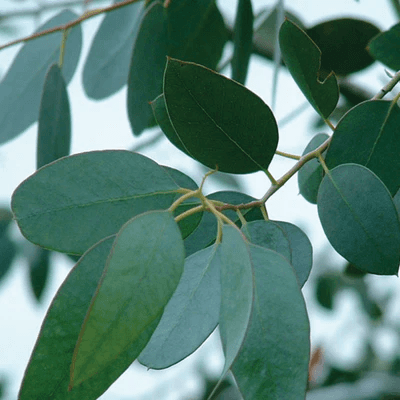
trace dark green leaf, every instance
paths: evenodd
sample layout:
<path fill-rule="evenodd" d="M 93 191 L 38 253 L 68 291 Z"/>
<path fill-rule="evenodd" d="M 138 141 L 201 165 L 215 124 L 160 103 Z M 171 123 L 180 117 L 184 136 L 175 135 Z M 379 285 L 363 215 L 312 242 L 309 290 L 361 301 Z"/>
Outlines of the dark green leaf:
<path fill-rule="evenodd" d="M 251 244 L 249 246 L 255 281 L 253 308 L 249 328 L 239 355 L 233 365 L 233 374 L 244 399 L 259 400 L 269 399 L 274 400 L 295 400 L 304 399 L 308 381 L 308 371 L 310 347 L 309 330 L 309 323 L 304 301 L 293 269 L 286 259 L 277 253 L 262 247 Z"/>
<path fill-rule="evenodd" d="M 313 251 L 311 243 L 306 234 L 297 226 L 287 222 L 279 221 L 271 221 L 273 222 L 283 229 L 289 241 L 291 252 L 291 263 L 294 268 L 300 287 L 304 285 L 308 278 L 312 267 L 313 259 Z"/>
<path fill-rule="evenodd" d="M 300 192 L 304 198 L 308 201 L 313 204 L 317 204 L 318 189 L 324 175 L 323 169 L 320 163 L 317 159 L 313 159 L 308 162 L 299 170 L 298 175 L 298 183 Z M 321 133 L 313 137 L 313 138 L 306 147 L 302 155 L 304 155 L 316 149 L 330 137 L 326 134 Z"/>
<path fill-rule="evenodd" d="M 369 41 L 380 32 L 379 28 L 367 21 L 351 18 L 341 18 L 323 22 L 306 30 L 307 35 L 314 41 L 322 53 L 321 64 L 321 70 L 327 75 L 330 71 L 334 71 L 338 75 L 345 75 L 359 71 L 371 65 L 374 61 L 366 49 Z"/>
<path fill-rule="evenodd" d="M 248 173 L 267 169 L 274 155 L 278 141 L 278 131 L 275 119 L 269 107 L 256 95 L 241 85 L 200 65 L 169 59 L 167 65 L 164 78 L 164 94 L 167 111 L 176 134 L 182 143 L 187 154 L 212 169 L 218 168 L 221 172 L 238 173 Z"/>
<path fill-rule="evenodd" d="M 105 98 L 115 93 L 123 87 L 127 81 L 132 50 L 132 44 L 137 34 L 141 17 L 143 13 L 143 6 L 141 2 L 137 2 L 106 14 L 94 38 L 84 66 L 82 81 L 85 92 L 87 96 L 97 100 Z M 123 1 L 119 0 L 113 3 Z"/>
<path fill-rule="evenodd" d="M 400 188 L 397 193 L 394 197 L 393 200 L 400 218 Z"/>
<path fill-rule="evenodd" d="M 379 34 L 374 38 L 370 42 L 368 48 L 369 51 L 374 58 L 379 61 L 386 65 L 390 68 L 396 71 L 400 69 L 400 23 L 395 24 L 397 25 L 392 26 L 389 30 Z"/>
<path fill-rule="evenodd" d="M 15 243 L 11 240 L 7 234 L 2 234 L 0 237 L 0 282 L 6 275 L 10 268 L 15 257 L 17 253 L 17 248 Z"/>
<path fill-rule="evenodd" d="M 13 215 L 11 211 L 9 209 L 5 208 L 0 208 L 0 237 L 2 237 L 8 230 L 8 228 L 13 219 Z"/>
<path fill-rule="evenodd" d="M 70 109 L 68 95 L 63 77 L 60 69 L 57 64 L 53 64 L 49 69 L 46 76 L 44 84 L 39 113 L 37 152 L 37 168 L 39 168 L 69 154 L 70 150 L 71 128 Z"/>
<path fill-rule="evenodd" d="M 41 93 L 47 70 L 53 63 L 58 62 L 62 38 L 61 31 L 27 42 L 22 48 L 14 60 L 10 68 L 0 84 L 0 144 L 10 140 L 21 133 L 38 119 Z M 72 78 L 80 56 L 82 41 L 81 27 L 79 23 L 69 33 L 65 49 L 64 64 L 62 70 L 65 81 L 68 84 Z M 77 15 L 68 10 L 64 10 L 39 28 L 37 32 L 64 24 L 78 17 Z"/>
<path fill-rule="evenodd" d="M 58 291 L 48 311 L 23 379 L 19 395 L 20 400 L 42 399 L 47 400 L 95 400 L 126 370 L 144 347 L 159 321 L 154 321 L 140 337 L 134 342 L 106 369 L 68 392 L 71 360 L 82 324 L 104 269 L 105 264 L 115 237 L 110 237 L 97 244 L 86 253 L 72 270 Z"/>
<path fill-rule="evenodd" d="M 363 165 L 374 172 L 383 182 L 392 194 L 396 193 L 400 186 L 400 143 L 399 137 L 400 133 L 400 108 L 389 101 L 377 100 L 375 101 L 367 101 L 355 107 L 347 113 L 339 123 L 333 135 L 326 157 L 326 164 L 331 169 L 341 164 L 348 163 L 354 163 Z"/>
<path fill-rule="evenodd" d="M 253 23 L 254 17 L 252 7 L 251 0 L 239 0 L 237 8 L 234 30 L 234 51 L 231 63 L 232 69 L 232 79 L 233 79 L 240 83 L 245 84 L 252 49 L 253 27 Z"/>
<path fill-rule="evenodd" d="M 215 328 L 218 322 L 220 305 L 220 267 L 215 256 L 216 245 L 199 251 L 186 259 L 183 273 L 177 289 L 165 308 L 161 321 L 148 344 L 139 357 L 139 361 L 149 368 L 162 369 L 177 363 L 192 353 L 199 347 Z"/>
<path fill-rule="evenodd" d="M 279 36 L 279 40 L 283 59 L 293 78 L 307 99 L 314 108 L 324 119 L 328 118 L 336 106 L 339 96 L 338 84 L 335 75 L 331 74 L 322 81 L 320 79 L 320 66 L 321 52 L 319 49 L 306 33 L 293 23 L 287 20 L 281 26 Z"/>
<path fill-rule="evenodd" d="M 250 321 L 250 317 L 253 304 L 253 295 L 254 289 L 252 260 L 248 245 L 244 237 L 239 230 L 229 225 L 223 226 L 223 235 L 222 242 L 218 250 L 219 261 L 221 270 L 221 295 L 220 318 L 219 324 L 220 334 L 225 356 L 225 362 L 222 374 L 222 379 L 231 367 L 238 355 L 243 344 Z"/>
<path fill-rule="evenodd" d="M 70 386 L 74 387 L 94 376 L 110 366 L 116 358 L 126 351 L 162 313 L 178 284 L 183 271 L 184 261 L 184 247 L 179 229 L 171 213 L 167 211 L 153 211 L 134 217 L 121 228 L 116 237 L 102 276 L 82 326 L 72 360 Z"/>
<path fill-rule="evenodd" d="M 248 223 L 241 228 L 248 240 L 253 244 L 273 250 L 280 254 L 288 260 L 288 262 L 291 262 L 291 250 L 289 241 L 283 229 L 273 222 L 271 221 L 260 220 L 254 221 Z"/>
<path fill-rule="evenodd" d="M 42 297 L 43 291 L 46 285 L 48 279 L 49 269 L 49 259 L 50 251 L 46 250 L 36 246 L 36 251 L 33 256 L 29 261 L 30 279 L 31 286 L 36 300 L 40 301 Z"/>
<path fill-rule="evenodd" d="M 22 233 L 32 242 L 46 248 L 70 253 L 81 254 L 98 240 L 116 233 L 125 222 L 134 216 L 153 209 L 165 209 L 171 205 L 176 195 L 174 191 L 178 188 L 176 184 L 164 169 L 150 159 L 136 153 L 114 150 L 116 151 L 97 151 L 79 154 L 64 158 L 42 168 L 22 183 L 15 191 L 12 200 L 12 208 Z"/>
<path fill-rule="evenodd" d="M 154 123 L 153 113 L 149 103 L 162 93 L 162 86 L 163 72 L 165 68 L 166 56 L 173 56 L 184 60 L 197 62 L 213 69 L 215 68 L 221 56 L 227 37 L 226 29 L 221 15 L 213 0 L 198 1 L 188 0 L 182 0 L 178 2 L 170 2 L 166 9 L 160 2 L 155 2 L 147 9 L 140 26 L 133 51 L 128 81 L 128 113 L 133 132 L 137 135 Z"/>
<path fill-rule="evenodd" d="M 358 268 L 367 272 L 382 275 L 390 275 L 397 274 L 400 256 L 400 224 L 396 209 L 389 192 L 380 179 L 372 172 L 363 166 L 355 164 L 343 164 L 333 169 L 326 175 L 321 184 L 318 196 L 318 212 L 325 234 L 336 251 Z"/>
<path fill-rule="evenodd" d="M 337 275 L 331 274 L 327 274 L 318 277 L 315 288 L 316 292 L 316 298 L 319 304 L 323 307 L 329 310 L 333 310 L 334 298 L 338 290 L 341 286 Z"/>

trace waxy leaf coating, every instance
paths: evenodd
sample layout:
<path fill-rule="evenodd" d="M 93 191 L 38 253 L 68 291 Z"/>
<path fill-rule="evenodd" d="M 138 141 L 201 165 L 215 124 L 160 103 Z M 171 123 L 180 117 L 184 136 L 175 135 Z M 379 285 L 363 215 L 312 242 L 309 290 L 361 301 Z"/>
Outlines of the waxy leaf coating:
<path fill-rule="evenodd" d="M 172 135 L 171 142 L 176 143 L 178 138 L 182 144 L 182 148 L 187 154 L 210 168 L 225 172 L 243 174 L 267 169 L 274 155 L 278 141 L 278 131 L 275 119 L 269 107 L 256 95 L 238 83 L 198 64 L 184 62 L 169 58 L 164 76 L 164 95 L 167 111 L 176 135 Z M 170 130 L 163 132 L 168 136 Z"/>
<path fill-rule="evenodd" d="M 321 59 L 321 51 L 305 32 L 296 25 L 287 19 L 280 28 L 279 39 L 283 59 L 291 75 L 309 102 L 314 108 L 324 119 L 328 118 L 335 108 L 339 98 L 339 91 L 337 81 L 335 75 L 331 73 L 325 80 L 320 80 L 319 74 Z"/>
<path fill-rule="evenodd" d="M 199 251 L 186 259 L 183 274 L 175 292 L 165 308 L 162 318 L 150 341 L 139 357 L 139 362 L 150 368 L 159 369 L 166 368 L 177 363 L 192 353 L 202 344 L 215 328 L 219 320 L 220 298 L 220 267 L 216 253 L 218 244 Z"/>
<path fill-rule="evenodd" d="M 74 387 L 101 372 L 106 368 L 133 343 L 138 339 L 155 320 L 159 318 L 177 286 L 183 270 L 184 262 L 184 247 L 179 229 L 171 213 L 167 211 L 153 211 L 135 217 L 126 223 L 117 234 L 100 281 L 82 326 L 72 360 L 70 387 Z"/>
<path fill-rule="evenodd" d="M 321 184 L 318 195 L 318 213 L 323 228 L 328 239 L 337 252 L 362 271 L 382 275 L 393 275 L 398 273 L 400 254 L 400 223 L 395 206 L 389 192 L 380 179 L 372 172 L 365 167 L 355 164 L 343 164 L 333 169 L 326 175 Z"/>
<path fill-rule="evenodd" d="M 289 262 L 278 253 L 257 245 L 249 244 L 255 282 L 253 308 L 249 327 L 242 347 L 238 356 L 233 365 L 232 372 L 244 399 L 259 400 L 269 399 L 274 400 L 296 400 L 304 398 L 308 381 L 308 371 L 310 348 L 310 333 L 308 317 L 303 297 L 293 269 Z"/>
<path fill-rule="evenodd" d="M 39 168 L 69 154 L 70 150 L 71 132 L 71 122 L 69 100 L 64 79 L 58 64 L 53 64 L 49 69 L 46 76 L 43 90 L 39 113 L 37 152 L 37 168 Z"/>
<path fill-rule="evenodd" d="M 22 233 L 29 240 L 43 247 L 69 253 L 82 254 L 95 243 L 103 238 L 116 233 L 124 223 L 134 216 L 152 209 L 167 209 L 176 197 L 177 184 L 162 167 L 146 157 L 133 152 L 116 150 L 114 151 L 94 151 L 63 158 L 40 169 L 20 184 L 13 194 L 12 209 Z"/>
<path fill-rule="evenodd" d="M 400 110 L 398 106 L 389 101 L 379 100 L 362 102 L 349 111 L 339 122 L 333 135 L 325 160 L 328 167 L 332 168 L 345 163 L 354 163 L 363 165 L 374 172 L 383 182 L 394 196 L 400 186 Z"/>

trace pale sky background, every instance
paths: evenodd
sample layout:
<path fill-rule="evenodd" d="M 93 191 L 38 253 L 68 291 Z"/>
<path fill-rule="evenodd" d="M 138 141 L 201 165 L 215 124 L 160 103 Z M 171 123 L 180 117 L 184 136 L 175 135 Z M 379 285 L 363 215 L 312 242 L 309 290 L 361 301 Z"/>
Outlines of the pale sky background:
<path fill-rule="evenodd" d="M 38 305 L 34 300 L 29 286 L 27 265 L 20 259 L 16 259 L 10 273 L 0 284 L 0 319 L 2 323 L 0 346 L 0 377 L 4 375 L 7 380 L 7 400 L 14 400 L 39 329 L 50 301 L 69 270 L 65 256 L 55 255 L 53 262 L 52 274 L 42 304 Z M 105 101 L 97 102 L 87 99 L 82 90 L 81 81 L 82 67 L 92 38 L 102 19 L 98 17 L 83 23 L 84 45 L 79 66 L 68 89 L 70 100 L 72 120 L 72 153 L 101 149 L 126 149 L 143 140 L 134 138 L 130 130 L 126 112 L 126 87 Z M 216 376 L 222 367 L 222 356 L 218 338 L 215 334 L 194 356 L 166 371 L 148 371 L 144 368 L 132 367 L 100 398 L 104 400 L 145 399 L 163 398 L 172 400 L 199 393 L 199 384 L 194 371 L 199 368 L 205 369 Z M 326 356 L 347 366 L 355 362 L 356 349 L 365 333 L 366 325 L 362 315 L 354 317 L 350 312 L 358 307 L 357 299 L 349 291 L 340 295 L 335 314 L 327 315 L 310 301 L 310 291 L 306 284 L 304 292 L 309 307 L 313 345 L 326 344 L 329 352 Z M 286 8 L 295 13 L 308 25 L 336 17 L 351 16 L 368 20 L 383 30 L 387 29 L 396 22 L 388 1 L 364 0 L 338 0 L 334 1 L 298 0 L 286 0 Z M 330 265 L 340 265 L 341 258 L 329 248 L 317 218 L 317 208 L 304 200 L 298 193 L 296 176 L 267 203 L 271 219 L 295 222 L 305 230 L 313 244 L 316 261 L 323 250 L 328 252 L 330 259 L 317 267 L 322 270 Z M 37 124 L 33 124 L 24 134 L 0 147 L 0 204 L 8 204 L 12 192 L 21 181 L 35 171 L 35 157 Z M 311 137 L 309 122 L 315 112 L 310 108 L 301 116 L 280 130 L 279 150 L 300 155 Z M 192 162 L 164 140 L 144 153 L 158 162 L 178 168 L 199 182 L 201 175 Z M 270 65 L 253 56 L 246 86 L 270 104 L 273 71 Z M 282 71 L 279 81 L 277 105 L 275 114 L 278 121 L 306 100 L 286 72 Z M 375 93 L 388 79 L 381 64 L 368 69 L 358 81 Z M 241 180 L 247 193 L 260 198 L 267 189 L 269 184 L 264 174 L 245 175 Z M 369 277 L 371 285 L 378 294 L 393 289 L 400 293 L 399 279 L 393 277 Z M 383 357 L 390 357 L 400 344 L 388 338 L 389 332 L 383 332 L 377 341 Z M 276 157 L 271 166 L 271 173 L 277 178 L 290 168 L 292 161 Z M 0 68 L 3 75 L 19 47 L 15 46 L 0 52 Z M 218 3 L 229 21 L 234 19 L 236 1 L 219 0 Z M 30 33 L 36 28 L 29 20 L 17 22 L 20 27 L 19 37 Z M 255 11 L 266 6 L 273 6 L 276 0 L 253 0 Z M 399 315 L 400 307 L 398 302 L 389 313 L 394 318 Z M 6 10 L 19 4 L 2 0 Z M 205 189 L 209 192 L 222 189 L 210 184 Z M 1 36 L 0 44 L 9 40 Z M 24 1 L 21 6 L 36 3 Z"/>

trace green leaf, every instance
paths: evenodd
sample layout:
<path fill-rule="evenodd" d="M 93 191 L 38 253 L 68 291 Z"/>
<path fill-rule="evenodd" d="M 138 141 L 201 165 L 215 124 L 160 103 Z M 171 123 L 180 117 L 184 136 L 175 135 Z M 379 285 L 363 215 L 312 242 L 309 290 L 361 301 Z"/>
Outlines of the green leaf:
<path fill-rule="evenodd" d="M 106 14 L 93 40 L 84 66 L 82 79 L 83 87 L 87 96 L 97 100 L 103 99 L 110 96 L 118 91 L 125 85 L 127 81 L 132 50 L 132 45 L 138 32 L 140 19 L 144 11 L 141 1 L 113 11 Z M 123 0 L 114 1 L 115 4 Z"/>
<path fill-rule="evenodd" d="M 204 212 L 201 220 L 198 226 L 192 234 L 186 238 L 184 242 L 185 246 L 186 254 L 188 256 L 212 244 L 216 238 L 217 230 L 217 222 L 215 216 L 208 212 Z M 257 200 L 243 193 L 232 191 L 218 191 L 207 196 L 208 199 L 218 201 L 229 204 L 238 205 Z M 263 219 L 262 213 L 259 208 L 251 209 L 241 210 L 247 221 Z M 222 212 L 234 222 L 238 224 L 240 223 L 239 218 L 235 211 L 231 210 L 226 210 Z"/>
<path fill-rule="evenodd" d="M 220 334 L 225 356 L 225 362 L 221 378 L 223 379 L 237 357 L 242 347 L 250 321 L 250 317 L 253 303 L 253 298 L 254 284 L 252 259 L 248 245 L 240 231 L 231 226 L 224 225 L 223 230 L 223 235 L 222 242 L 218 250 L 219 261 L 221 270 L 221 295 L 220 318 L 219 324 Z"/>
<path fill-rule="evenodd" d="M 338 75 L 345 75 L 363 70 L 372 64 L 374 60 L 370 55 L 366 49 L 369 41 L 380 32 L 379 28 L 369 22 L 363 20 L 351 18 L 341 18 L 323 22 L 312 27 L 306 30 L 307 35 L 311 38 L 322 52 L 321 65 L 321 70 L 327 74 L 332 70 Z"/>
<path fill-rule="evenodd" d="M 392 194 L 396 193 L 400 186 L 400 146 L 398 138 L 400 134 L 400 108 L 389 101 L 375 100 L 362 103 L 350 110 L 339 123 L 333 135 L 326 157 L 326 164 L 330 169 L 345 163 L 354 163 L 363 165 L 374 172 L 383 182 Z"/>
<path fill-rule="evenodd" d="M 41 93 L 47 70 L 50 66 L 58 61 L 62 38 L 62 32 L 57 32 L 28 42 L 23 46 L 17 55 L 7 73 L 0 84 L 0 144 L 12 139 L 21 133 L 38 119 Z M 70 82 L 74 73 L 79 60 L 82 43 L 82 34 L 80 24 L 71 29 L 66 43 L 63 70 L 63 74 L 66 84 Z M 64 10 L 40 27 L 37 32 L 61 25 L 77 18 L 77 15 L 68 10 Z"/>
<path fill-rule="evenodd" d="M 381 33 L 371 40 L 367 49 L 368 49 L 374 59 L 378 60 L 390 68 L 396 71 L 400 69 L 400 23 L 393 26 L 387 31 Z"/>
<path fill-rule="evenodd" d="M 69 101 L 65 83 L 60 69 L 57 64 L 53 64 L 49 69 L 46 76 L 44 84 L 39 113 L 37 152 L 37 168 L 39 168 L 69 154 L 70 150 L 71 130 L 71 122 Z"/>
<path fill-rule="evenodd" d="M 153 209 L 165 209 L 171 205 L 176 195 L 177 185 L 163 168 L 151 160 L 141 155 L 127 151 L 116 151 L 97 151 L 79 154 L 63 158 L 42 168 L 18 186 L 13 195 L 12 208 L 22 233 L 29 240 L 43 247 L 69 253 L 80 254 L 102 238 L 116 233 L 124 223 L 134 216 Z"/>
<path fill-rule="evenodd" d="M 36 246 L 36 250 L 29 262 L 30 281 L 32 290 L 35 297 L 37 301 L 41 300 L 44 289 L 48 280 L 49 270 L 49 260 L 50 252 L 46 250 Z"/>
<path fill-rule="evenodd" d="M 273 222 L 283 229 L 289 241 L 291 252 L 291 263 L 296 273 L 300 287 L 303 287 L 309 276 L 313 262 L 313 251 L 311 243 L 306 234 L 297 226 L 287 222 L 279 221 L 271 221 Z"/>
<path fill-rule="evenodd" d="M 316 293 L 316 299 L 320 305 L 328 310 L 333 310 L 334 302 L 334 298 L 339 289 L 343 286 L 340 281 L 338 276 L 335 274 L 324 274 L 326 275 L 318 276 L 315 289 Z"/>
<path fill-rule="evenodd" d="M 182 0 L 178 2 L 170 2 L 166 8 L 159 2 L 155 2 L 147 9 L 140 26 L 133 50 L 128 81 L 128 114 L 134 135 L 138 135 L 154 123 L 154 117 L 149 103 L 162 93 L 162 81 L 167 55 L 190 61 L 197 62 L 213 69 L 216 67 L 227 39 L 227 34 L 223 19 L 213 0 L 198 1 L 188 0 Z"/>
<path fill-rule="evenodd" d="M 82 326 L 72 360 L 70 387 L 74 387 L 101 372 L 112 364 L 114 360 L 139 338 L 142 334 L 162 313 L 177 286 L 183 271 L 184 261 L 184 247 L 179 229 L 171 213 L 167 211 L 153 211 L 134 217 L 121 228 L 116 237 L 102 276 Z"/>
<path fill-rule="evenodd" d="M 238 173 L 248 173 L 267 169 L 274 155 L 278 141 L 278 131 L 275 119 L 269 107 L 256 95 L 241 85 L 202 66 L 169 58 L 164 77 L 164 95 L 168 113 L 176 134 L 182 143 L 188 155 L 212 169 L 218 168 L 221 172 Z"/>
<path fill-rule="evenodd" d="M 55 400 L 95 400 L 104 393 L 107 389 L 130 365 L 147 343 L 157 324 L 157 320 L 134 342 L 107 368 L 68 392 L 71 360 L 78 336 L 84 319 L 104 269 L 105 264 L 115 238 L 111 237 L 100 242 L 93 247 L 85 254 L 71 271 L 54 298 L 43 323 L 33 352 L 26 370 L 18 398 L 22 400 L 40 399 Z"/>
<path fill-rule="evenodd" d="M 202 250 L 192 255 L 186 259 L 183 273 L 177 289 L 165 308 L 162 318 L 150 341 L 139 357 L 139 361 L 148 368 L 159 369 L 166 368 L 177 363 L 192 353 L 202 344 L 215 328 L 218 322 L 220 305 L 220 267 L 216 255 L 217 245 Z"/>
<path fill-rule="evenodd" d="M 289 241 L 283 229 L 278 225 L 271 221 L 260 220 L 250 222 L 244 225 L 241 229 L 249 241 L 253 244 L 275 251 L 285 257 L 290 263 L 291 259 L 291 250 Z"/>
<path fill-rule="evenodd" d="M 320 68 L 321 52 L 319 49 L 306 33 L 293 23 L 287 20 L 281 26 L 279 36 L 279 40 L 283 59 L 293 78 L 309 102 L 314 108 L 324 119 L 328 118 L 335 108 L 339 98 L 339 91 L 337 81 L 335 75 L 331 73 L 322 82 L 320 79 Z"/>
<path fill-rule="evenodd" d="M 313 204 L 317 204 L 317 198 L 319 186 L 324 176 L 324 172 L 322 167 L 318 159 L 312 159 L 304 165 L 301 168 L 298 173 L 298 183 L 300 192 L 304 198 L 308 201 Z M 304 151 L 303 154 L 304 155 L 316 149 L 328 139 L 329 135 L 321 133 L 314 136 L 312 140 L 309 142 Z"/>
<path fill-rule="evenodd" d="M 233 37 L 234 51 L 231 63 L 232 69 L 232 78 L 243 85 L 246 80 L 249 63 L 252 50 L 253 26 L 254 17 L 253 13 L 251 0 L 239 0 L 237 10 L 234 28 L 234 39 Z"/>
<path fill-rule="evenodd" d="M 17 248 L 15 243 L 10 239 L 8 235 L 4 234 L 5 235 L 0 235 L 0 253 L 1 257 L 0 258 L 0 283 L 4 278 L 10 269 L 10 268 L 14 259 L 17 254 Z"/>
<path fill-rule="evenodd" d="M 363 166 L 355 164 L 343 164 L 333 169 L 325 177 L 321 184 L 318 196 L 318 212 L 323 228 L 328 239 L 337 252 L 358 268 L 367 272 L 382 275 L 390 275 L 397 274 L 400 256 L 400 224 L 396 209 L 389 192 L 380 179 L 372 172 Z"/>
<path fill-rule="evenodd" d="M 393 198 L 393 200 L 400 218 L 400 189 Z"/>
<path fill-rule="evenodd" d="M 255 283 L 253 309 L 249 328 L 242 347 L 232 369 L 235 379 L 244 398 L 255 400 L 274 399 L 296 400 L 304 398 L 308 381 L 308 371 L 310 347 L 310 337 L 309 323 L 305 304 L 292 267 L 285 258 L 278 254 L 265 248 L 250 244 L 249 248 L 253 266 Z"/>

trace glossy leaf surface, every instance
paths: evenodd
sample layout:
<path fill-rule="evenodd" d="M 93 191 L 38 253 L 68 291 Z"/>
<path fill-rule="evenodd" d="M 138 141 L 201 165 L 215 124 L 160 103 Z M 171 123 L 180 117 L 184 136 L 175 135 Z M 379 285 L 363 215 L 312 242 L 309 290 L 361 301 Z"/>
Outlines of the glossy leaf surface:
<path fill-rule="evenodd" d="M 313 249 L 310 241 L 306 234 L 296 225 L 282 221 L 272 221 L 283 229 L 289 241 L 291 252 L 291 263 L 295 270 L 299 282 L 300 288 L 304 285 L 310 274 L 313 262 Z"/>
<path fill-rule="evenodd" d="M 252 50 L 253 28 L 253 24 L 254 18 L 251 0 L 239 0 L 237 8 L 234 30 L 234 51 L 231 63 L 232 71 L 232 79 L 244 85 L 246 80 L 249 63 Z"/>
<path fill-rule="evenodd" d="M 43 323 L 40 333 L 24 376 L 18 399 L 25 400 L 37 399 L 56 400 L 95 400 L 124 372 L 138 355 L 149 339 L 158 322 L 156 321 L 134 342 L 109 367 L 70 391 L 68 391 L 71 360 L 79 333 L 88 308 L 104 269 L 105 264 L 115 237 L 111 237 L 102 241 L 88 251 L 71 271 L 54 298 Z"/>
<path fill-rule="evenodd" d="M 212 246 L 195 253 L 186 259 L 183 274 L 176 290 L 166 307 L 160 322 L 149 343 L 139 357 L 139 361 L 149 368 L 159 369 L 166 368 L 177 363 L 195 351 L 213 331 L 218 323 L 220 304 L 220 267 L 216 255 L 216 246 Z"/>
<path fill-rule="evenodd" d="M 354 163 L 363 165 L 374 172 L 384 183 L 392 194 L 395 194 L 400 187 L 400 144 L 399 138 L 400 132 L 400 108 L 396 105 L 392 105 L 390 101 L 378 100 L 374 101 L 368 101 L 360 104 L 348 112 L 339 123 L 335 131 L 326 156 L 326 164 L 330 169 L 345 163 Z"/>
<path fill-rule="evenodd" d="M 184 62 L 169 58 L 164 77 L 164 95 L 168 114 L 177 135 L 184 147 L 187 154 L 212 169 L 218 168 L 221 172 L 238 173 L 243 174 L 267 169 L 274 155 L 278 141 L 278 131 L 275 119 L 269 107 L 256 95 L 241 85 L 225 77 L 197 64 Z"/>
<path fill-rule="evenodd" d="M 154 321 L 160 317 L 164 308 L 178 285 L 184 267 L 184 246 L 179 229 L 172 215 L 167 211 L 154 211 L 137 216 L 125 224 L 118 233 L 114 242 L 102 276 L 82 326 L 72 360 L 70 387 L 76 386 L 106 369 L 138 339 Z"/>
<path fill-rule="evenodd" d="M 93 244 L 105 237 L 116 233 L 125 222 L 134 216 L 152 209 L 165 209 L 171 205 L 176 195 L 173 191 L 178 188 L 176 184 L 164 169 L 153 161 L 141 155 L 127 151 L 93 151 L 64 158 L 42 168 L 22 183 L 15 191 L 12 200 L 12 208 L 22 233 L 31 241 L 46 248 L 70 253 L 81 254 Z"/>
<path fill-rule="evenodd" d="M 308 201 L 313 204 L 317 204 L 317 198 L 319 186 L 324 176 L 324 172 L 322 167 L 318 159 L 312 159 L 304 165 L 301 168 L 298 173 L 298 183 L 300 192 L 304 198 Z M 303 154 L 304 155 L 316 149 L 330 137 L 326 134 L 321 133 L 314 136 L 312 140 L 309 142 L 304 151 Z"/>
<path fill-rule="evenodd" d="M 325 234 L 336 251 L 358 268 L 367 272 L 382 275 L 392 275 L 398 273 L 400 254 L 400 224 L 396 209 L 390 194 L 379 178 L 372 172 L 363 166 L 355 164 L 343 164 L 333 169 L 324 179 L 321 184 L 318 196 L 318 212 Z"/>
<path fill-rule="evenodd" d="M 20 50 L 0 84 L 0 144 L 12 139 L 21 133 L 38 119 L 41 94 L 43 85 L 48 68 L 59 60 L 59 54 L 63 33 L 58 32 L 27 42 Z M 66 84 L 69 83 L 75 71 L 80 55 L 82 40 L 81 26 L 77 25 L 70 31 L 66 44 L 64 60 L 62 71 Z M 66 9 L 41 26 L 37 31 L 38 32 L 57 26 L 62 25 L 78 17 L 77 15 Z"/>
<path fill-rule="evenodd" d="M 389 29 L 389 30 L 382 33 L 373 38 L 369 44 L 368 49 L 372 56 L 377 60 L 388 66 L 390 68 L 396 71 L 400 69 L 400 22 Z"/>
<path fill-rule="evenodd" d="M 57 64 L 53 64 L 49 69 L 46 76 L 44 84 L 39 113 L 37 152 L 37 169 L 49 163 L 69 154 L 70 150 L 71 132 L 71 122 L 69 100 L 64 79 L 60 69 Z"/>
<path fill-rule="evenodd" d="M 321 64 L 321 68 L 327 75 L 332 70 L 338 75 L 345 75 L 359 71 L 371 65 L 374 61 L 366 49 L 369 41 L 380 32 L 379 28 L 369 22 L 363 20 L 351 18 L 341 18 L 323 22 L 312 27 L 306 30 L 307 35 L 313 40 L 322 52 Z"/>
<path fill-rule="evenodd" d="M 223 378 L 234 362 L 242 347 L 249 324 L 253 302 L 253 293 L 254 289 L 253 276 L 253 268 L 251 256 L 248 246 L 245 239 L 239 230 L 231 226 L 224 225 L 223 230 L 223 236 L 218 255 L 220 257 L 221 277 L 221 301 L 219 326 L 221 339 L 225 356 L 225 362 L 222 374 Z"/>
<path fill-rule="evenodd" d="M 293 269 L 286 259 L 277 253 L 262 247 L 250 244 L 249 248 L 253 266 L 255 283 L 253 307 L 249 329 L 238 357 L 233 365 L 232 371 L 244 399 L 259 400 L 267 399 L 276 400 L 281 399 L 296 400 L 304 398 L 308 381 L 308 369 L 310 348 L 309 329 L 309 323 L 304 301 Z"/>
<path fill-rule="evenodd" d="M 324 80 L 320 80 L 320 72 L 321 52 L 307 34 L 296 25 L 287 19 L 281 26 L 279 37 L 279 41 L 283 59 L 291 75 L 309 102 L 320 115 L 324 118 L 328 118 L 336 106 L 339 97 L 338 84 L 335 76 L 331 74 Z"/>
<path fill-rule="evenodd" d="M 120 90 L 127 82 L 128 75 L 133 43 L 139 28 L 140 18 L 143 12 L 143 5 L 138 2 L 113 11 L 106 14 L 92 42 L 91 47 L 84 66 L 82 79 L 83 87 L 87 96 L 91 98 L 99 100 L 110 96 Z"/>
<path fill-rule="evenodd" d="M 227 34 L 223 19 L 215 3 L 211 0 L 199 1 L 183 0 L 179 2 L 170 2 L 166 8 L 159 2 L 155 2 L 149 6 L 142 20 L 133 50 L 128 81 L 128 113 L 133 132 L 138 135 L 145 129 L 154 124 L 154 117 L 149 103 L 162 93 L 162 80 L 167 56 L 171 56 L 186 60 L 200 63 L 214 69 L 219 61 L 224 46 L 227 40 Z"/>

